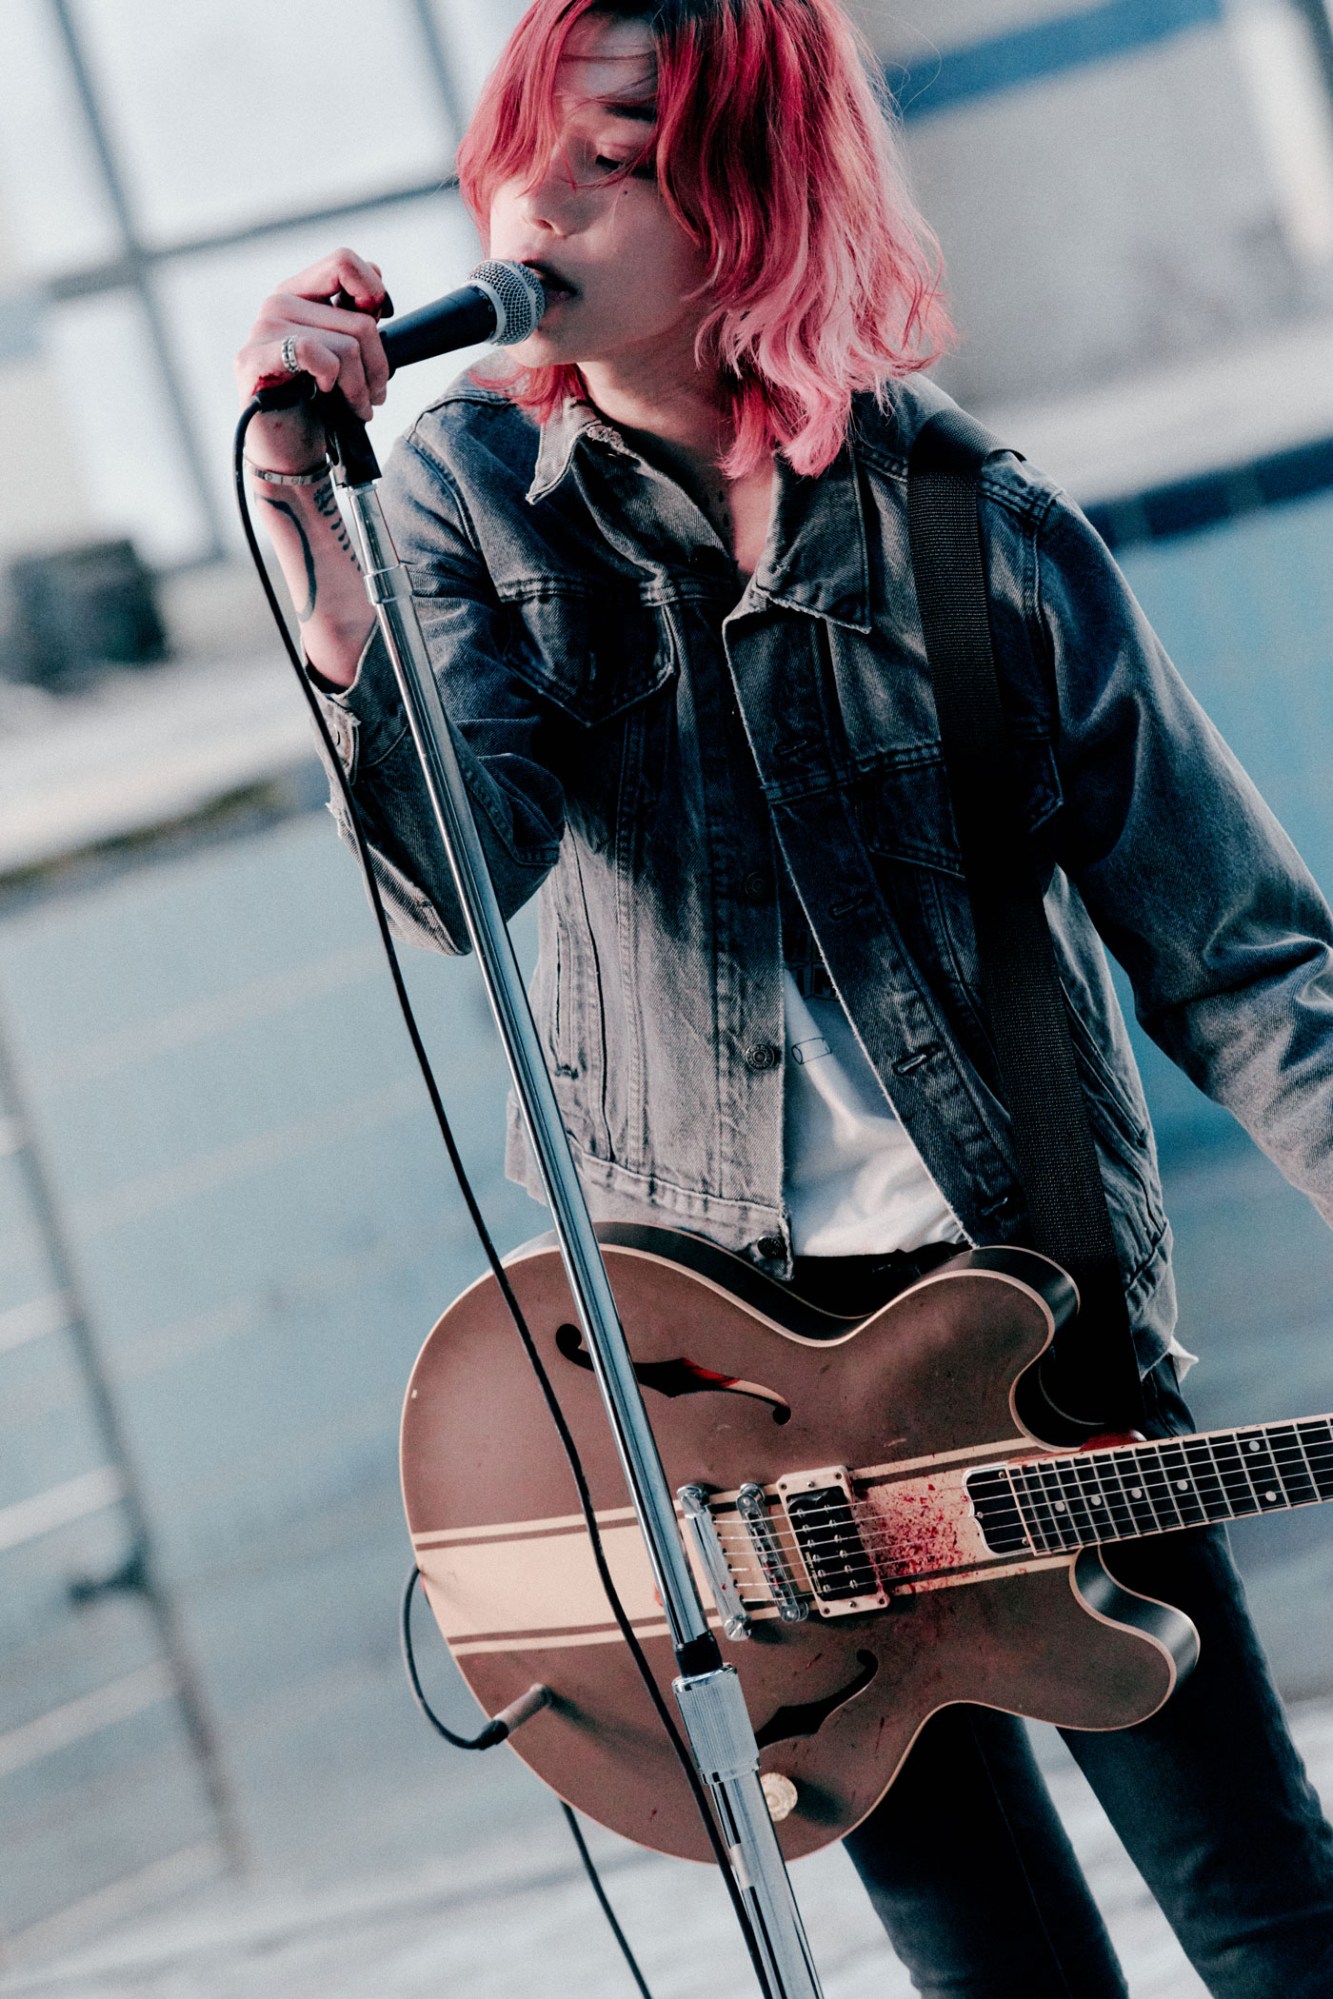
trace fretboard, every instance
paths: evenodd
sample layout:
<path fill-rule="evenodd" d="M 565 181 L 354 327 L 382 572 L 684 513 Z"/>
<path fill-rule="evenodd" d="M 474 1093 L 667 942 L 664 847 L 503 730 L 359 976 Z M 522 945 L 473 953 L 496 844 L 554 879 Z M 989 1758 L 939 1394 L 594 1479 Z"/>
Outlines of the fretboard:
<path fill-rule="evenodd" d="M 1055 1553 L 1261 1513 L 1276 1512 L 1333 1499 L 1333 1417 L 1323 1416 L 1150 1442 L 1099 1448 L 986 1468 L 968 1475 L 967 1488 L 991 1553 Z"/>

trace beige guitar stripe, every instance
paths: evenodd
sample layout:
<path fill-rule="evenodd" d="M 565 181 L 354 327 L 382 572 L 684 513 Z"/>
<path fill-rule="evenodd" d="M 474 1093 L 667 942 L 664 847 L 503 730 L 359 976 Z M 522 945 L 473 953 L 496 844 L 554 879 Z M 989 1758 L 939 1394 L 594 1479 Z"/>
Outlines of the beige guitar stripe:
<path fill-rule="evenodd" d="M 487 1539 L 511 1540 L 573 1529 L 584 1530 L 584 1515 L 577 1513 L 560 1516 L 551 1516 L 538 1520 L 475 1526 L 427 1532 L 413 1536 L 413 1545 L 419 1548 L 459 1541 L 468 1542 Z M 634 1520 L 634 1508 L 626 1507 L 596 1510 L 595 1517 L 599 1526 Z"/>

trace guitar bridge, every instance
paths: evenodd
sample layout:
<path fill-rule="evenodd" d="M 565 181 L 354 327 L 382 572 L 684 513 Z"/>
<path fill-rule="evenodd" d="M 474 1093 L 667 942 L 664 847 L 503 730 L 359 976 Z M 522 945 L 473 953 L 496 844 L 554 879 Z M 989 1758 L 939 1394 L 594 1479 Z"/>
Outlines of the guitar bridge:
<path fill-rule="evenodd" d="M 780 1619 L 786 1622 L 800 1622 L 808 1618 L 808 1605 L 791 1571 L 769 1511 L 769 1502 L 763 1486 L 755 1482 L 747 1482 L 740 1487 L 737 1496 L 737 1509 L 744 1523 L 763 1577 L 777 1606 Z"/>
<path fill-rule="evenodd" d="M 826 1618 L 883 1608 L 889 1601 L 872 1554 L 865 1544 L 855 1512 L 849 1474 L 844 1466 L 788 1475 L 776 1482 L 793 1536 L 813 1588 L 816 1608 Z"/>
<path fill-rule="evenodd" d="M 677 1495 L 686 1525 L 706 1574 L 727 1638 L 737 1640 L 750 1637 L 750 1621 L 738 1591 L 710 1508 L 708 1490 L 697 1484 L 687 1484 L 678 1489 Z"/>

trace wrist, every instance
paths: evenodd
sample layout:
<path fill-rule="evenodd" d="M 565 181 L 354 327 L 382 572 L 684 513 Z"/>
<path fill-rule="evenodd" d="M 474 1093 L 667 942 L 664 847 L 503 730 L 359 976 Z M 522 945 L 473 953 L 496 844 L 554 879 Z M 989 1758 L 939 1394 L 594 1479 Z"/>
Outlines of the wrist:
<path fill-rule="evenodd" d="M 314 464 L 290 470 L 259 464 L 246 454 L 244 462 L 252 478 L 260 484 L 280 487 L 313 488 L 323 485 L 331 476 L 331 463 L 327 456 Z"/>
<path fill-rule="evenodd" d="M 310 422 L 303 413 L 291 412 L 258 417 L 250 425 L 246 438 L 245 461 L 253 474 L 264 470 L 283 477 L 299 477 L 310 472 L 317 472 L 326 460 L 326 441 L 323 427 Z"/>

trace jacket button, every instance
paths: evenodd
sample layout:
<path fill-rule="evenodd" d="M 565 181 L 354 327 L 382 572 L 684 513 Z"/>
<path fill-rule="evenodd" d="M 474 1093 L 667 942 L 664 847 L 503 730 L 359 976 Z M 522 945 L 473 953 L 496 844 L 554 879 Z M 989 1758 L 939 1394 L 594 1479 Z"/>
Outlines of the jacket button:
<path fill-rule="evenodd" d="M 759 1239 L 754 1246 L 758 1255 L 767 1260 L 775 1260 L 785 1255 L 786 1245 L 784 1239 L 777 1235 L 768 1235 Z"/>
<path fill-rule="evenodd" d="M 742 884 L 742 891 L 746 899 L 756 904 L 770 899 L 773 889 L 772 879 L 764 872 L 756 871 L 746 875 Z"/>
<path fill-rule="evenodd" d="M 772 1043 L 758 1043 L 752 1045 L 745 1050 L 744 1060 L 751 1071 L 761 1073 L 775 1069 L 781 1061 L 781 1051 Z"/>

